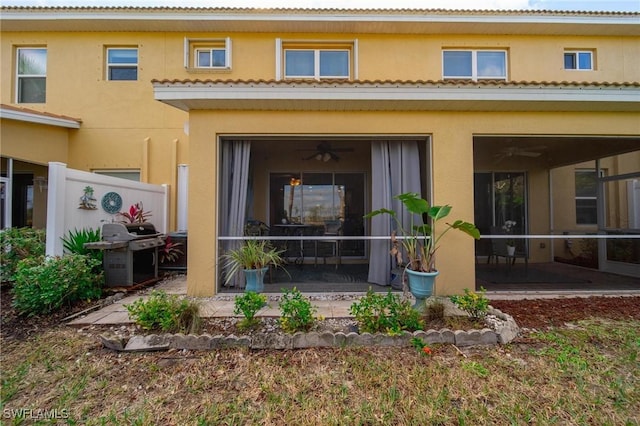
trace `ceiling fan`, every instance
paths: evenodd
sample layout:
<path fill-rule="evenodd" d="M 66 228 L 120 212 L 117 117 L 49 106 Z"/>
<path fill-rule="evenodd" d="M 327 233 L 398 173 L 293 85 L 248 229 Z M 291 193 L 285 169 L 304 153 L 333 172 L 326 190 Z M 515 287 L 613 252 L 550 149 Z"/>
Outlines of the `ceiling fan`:
<path fill-rule="evenodd" d="M 539 151 L 546 149 L 546 146 L 536 146 L 523 148 L 511 146 L 500 149 L 502 150 L 499 153 L 495 155 L 497 162 L 501 161 L 506 158 L 510 158 L 518 156 L 532 158 L 537 158 L 543 154 Z"/>
<path fill-rule="evenodd" d="M 322 142 L 317 145 L 315 149 L 299 149 L 299 151 L 314 151 L 314 153 L 302 159 L 307 160 L 315 159 L 319 161 L 327 162 L 331 160 L 339 161 L 340 157 L 335 153 L 340 152 L 352 152 L 354 148 L 332 148 L 330 144 L 326 142 Z"/>

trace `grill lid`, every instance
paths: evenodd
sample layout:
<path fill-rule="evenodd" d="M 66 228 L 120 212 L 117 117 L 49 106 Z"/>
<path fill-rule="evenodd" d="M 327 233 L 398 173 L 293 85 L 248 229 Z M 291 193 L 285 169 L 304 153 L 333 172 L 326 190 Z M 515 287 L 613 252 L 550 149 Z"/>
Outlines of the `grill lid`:
<path fill-rule="evenodd" d="M 151 238 L 159 236 L 160 234 L 156 232 L 154 225 L 150 223 L 129 223 L 125 224 L 119 223 L 105 223 L 102 227 L 102 239 L 105 241 L 128 241 L 146 238 Z"/>

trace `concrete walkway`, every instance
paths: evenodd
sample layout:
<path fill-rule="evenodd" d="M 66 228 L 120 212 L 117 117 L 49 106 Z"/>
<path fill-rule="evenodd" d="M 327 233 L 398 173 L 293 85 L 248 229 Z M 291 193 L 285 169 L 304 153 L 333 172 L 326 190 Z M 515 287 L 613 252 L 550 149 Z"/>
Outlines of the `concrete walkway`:
<path fill-rule="evenodd" d="M 487 292 L 486 296 L 491 300 L 510 300 L 601 296 L 619 297 L 630 296 L 640 296 L 640 291 L 634 290 L 624 291 L 561 291 L 557 292 L 541 291 L 521 291 Z M 132 323 L 125 306 L 145 297 L 144 293 L 125 297 L 110 305 L 72 320 L 67 324 L 79 326 L 95 324 L 100 325 L 127 324 Z M 329 296 L 325 293 L 304 293 L 317 309 L 317 314 L 327 318 L 339 318 L 350 317 L 349 309 L 352 304 L 363 293 L 333 293 Z M 206 317 L 226 317 L 241 316 L 233 314 L 235 293 L 227 293 L 208 298 L 201 298 L 201 316 Z M 179 276 L 158 283 L 153 289 L 162 290 L 169 294 L 186 295 L 186 276 Z M 279 311 L 277 299 L 280 295 L 275 293 L 266 293 L 269 303 L 257 313 L 256 317 L 279 317 Z"/>

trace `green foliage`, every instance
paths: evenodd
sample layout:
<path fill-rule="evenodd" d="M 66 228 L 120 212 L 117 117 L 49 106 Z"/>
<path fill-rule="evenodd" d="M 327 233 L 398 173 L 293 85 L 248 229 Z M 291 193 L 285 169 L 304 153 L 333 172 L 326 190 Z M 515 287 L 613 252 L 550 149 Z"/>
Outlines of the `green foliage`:
<path fill-rule="evenodd" d="M 450 296 L 450 300 L 458 307 L 466 312 L 474 319 L 483 319 L 486 315 L 488 309 L 489 301 L 485 296 L 486 290 L 482 286 L 479 292 L 471 291 L 465 287 L 464 291 L 464 295 L 456 295 Z"/>
<path fill-rule="evenodd" d="M 436 254 L 441 239 L 452 229 L 458 230 L 476 239 L 480 239 L 480 233 L 474 224 L 461 220 L 456 220 L 452 223 L 444 222 L 444 230 L 438 233 L 436 231 L 436 224 L 450 214 L 452 207 L 448 205 L 440 206 L 430 206 L 427 200 L 420 197 L 419 193 L 404 193 L 393 197 L 403 203 L 405 209 L 410 213 L 410 223 L 403 225 L 398 217 L 401 213 L 382 208 L 371 212 L 364 217 L 369 218 L 382 214 L 387 214 L 391 216 L 396 224 L 397 230 L 392 233 L 392 245 L 391 255 L 397 259 L 398 264 L 405 264 L 412 270 L 426 272 L 436 272 Z M 400 249 L 401 243 L 408 258 L 405 263 L 404 255 Z M 396 238 L 396 233 L 404 237 L 400 243 Z M 428 216 L 430 224 L 422 223 Z"/>
<path fill-rule="evenodd" d="M 244 318 L 239 325 L 242 327 L 249 327 L 255 323 L 255 315 L 266 303 L 266 295 L 250 291 L 240 296 L 236 296 L 234 310 L 234 314 L 242 314 Z"/>
<path fill-rule="evenodd" d="M 199 306 L 197 302 L 174 295 L 170 295 L 163 291 L 159 290 L 152 291 L 147 300 L 141 298 L 132 303 L 125 306 L 129 314 L 136 323 L 146 330 L 151 330 L 158 329 L 165 332 L 169 332 L 194 333 L 198 332 L 201 324 L 201 318 L 199 314 Z"/>
<path fill-rule="evenodd" d="M 377 333 L 400 334 L 403 330 L 412 331 L 422 329 L 424 325 L 420 317 L 420 313 L 412 308 L 411 303 L 407 300 L 403 300 L 397 295 L 393 294 L 389 291 L 386 295 L 374 293 L 370 288 L 365 296 L 351 305 L 350 312 L 355 318 L 359 325 L 361 331 L 371 333 Z"/>
<path fill-rule="evenodd" d="M 291 333 L 298 331 L 308 331 L 314 324 L 316 319 L 314 315 L 317 310 L 308 299 L 303 297 L 301 292 L 294 287 L 292 290 L 283 289 L 283 296 L 279 303 L 279 307 L 281 311 L 280 323 L 284 331 Z"/>
<path fill-rule="evenodd" d="M 19 262 L 16 274 L 13 290 L 14 297 L 13 304 L 19 312 L 30 316 L 49 313 L 59 308 L 65 304 L 70 304 L 79 300 L 96 299 L 100 297 L 103 280 L 102 274 L 96 274 L 93 269 L 99 265 L 98 261 L 85 256 L 72 254 L 63 257 L 47 258 L 42 257 L 28 258 Z"/>
<path fill-rule="evenodd" d="M 265 240 L 248 239 L 239 248 L 230 250 L 221 257 L 223 264 L 222 266 L 226 274 L 226 284 L 230 283 L 236 274 L 245 269 L 261 269 L 270 265 L 279 266 L 283 264 L 284 260 L 282 256 L 283 251 L 279 251 L 270 246 L 269 242 Z"/>
<path fill-rule="evenodd" d="M 19 261 L 28 257 L 36 257 L 45 255 L 45 231 L 31 228 L 8 228 L 0 231 L 0 281 L 5 282 L 11 282 L 15 281 L 15 275 Z"/>
<path fill-rule="evenodd" d="M 96 229 L 86 228 L 81 230 L 74 229 L 73 231 L 70 231 L 66 237 L 62 237 L 63 247 L 66 253 L 79 254 L 91 257 L 101 262 L 102 260 L 102 250 L 93 250 L 84 248 L 84 244 L 88 243 L 101 241 L 100 229 Z"/>

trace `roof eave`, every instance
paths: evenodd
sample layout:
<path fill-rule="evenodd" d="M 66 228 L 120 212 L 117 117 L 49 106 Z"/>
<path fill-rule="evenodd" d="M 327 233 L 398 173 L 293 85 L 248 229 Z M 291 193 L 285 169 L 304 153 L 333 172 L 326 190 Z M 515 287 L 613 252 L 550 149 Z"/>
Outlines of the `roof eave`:
<path fill-rule="evenodd" d="M 185 111 L 208 109 L 249 110 L 253 109 L 268 110 L 458 110 L 491 111 L 605 111 L 640 112 L 640 86 L 548 86 L 544 87 L 485 85 L 455 85 L 451 84 L 419 86 L 414 84 L 400 85 L 327 85 L 299 84 L 285 85 L 277 83 L 249 84 L 178 83 L 154 82 L 154 99 Z"/>

